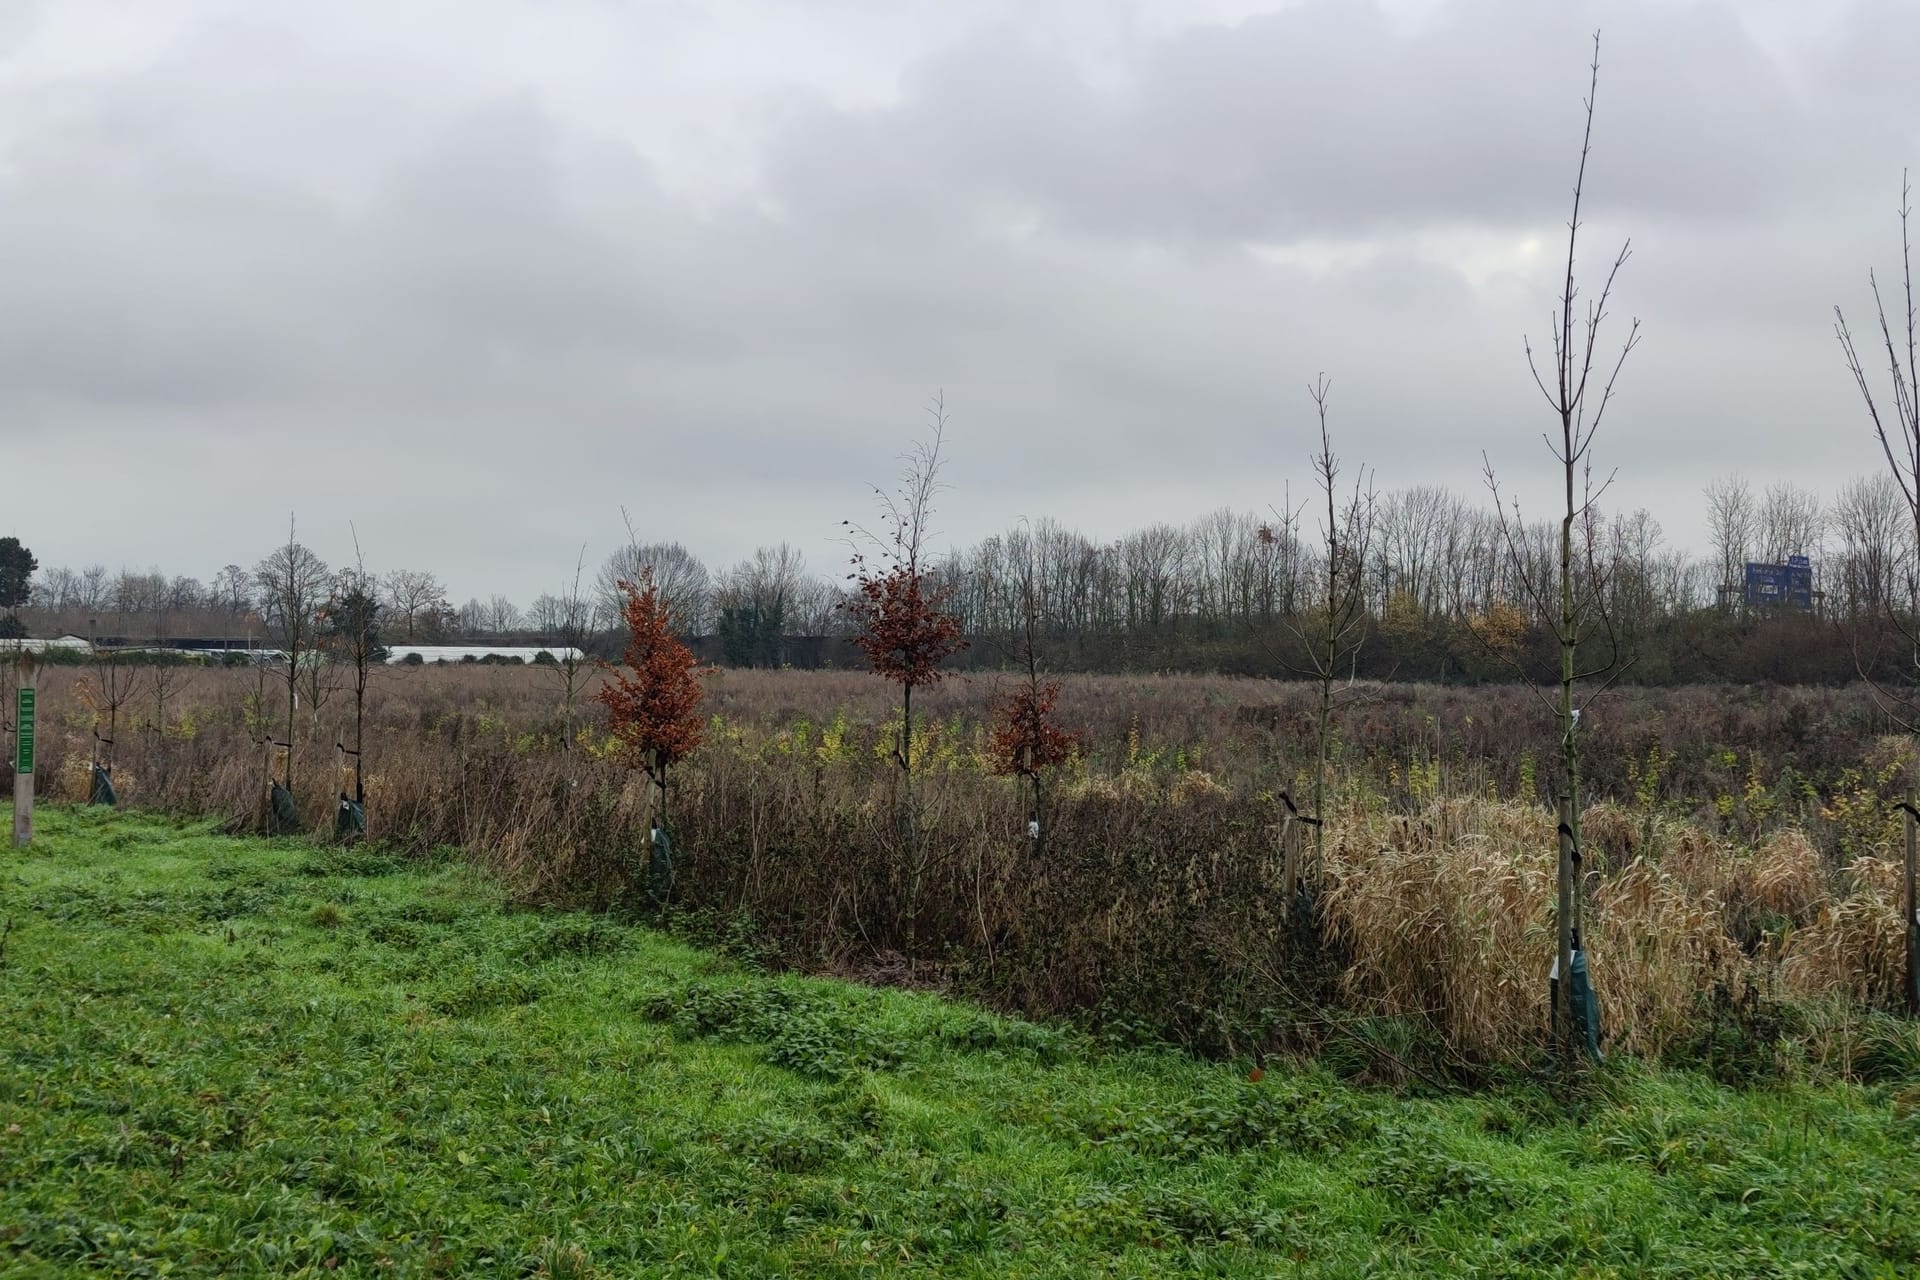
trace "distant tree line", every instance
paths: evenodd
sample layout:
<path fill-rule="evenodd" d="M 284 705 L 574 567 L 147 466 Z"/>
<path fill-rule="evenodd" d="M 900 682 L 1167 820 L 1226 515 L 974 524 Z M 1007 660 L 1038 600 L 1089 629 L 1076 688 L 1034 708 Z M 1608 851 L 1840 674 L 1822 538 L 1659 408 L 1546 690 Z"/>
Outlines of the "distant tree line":
<path fill-rule="evenodd" d="M 1883 623 L 1920 612 L 1910 510 L 1895 481 L 1883 474 L 1850 481 L 1829 499 L 1787 482 L 1757 489 L 1736 475 L 1713 481 L 1702 493 L 1709 534 L 1704 555 L 1673 545 L 1647 510 L 1616 513 L 1596 521 L 1591 552 L 1580 566 L 1632 660 L 1626 680 L 1653 683 L 1724 679 L 1826 682 L 1850 680 L 1882 650 Z M 1046 518 L 949 552 L 928 568 L 973 644 L 956 663 L 981 667 L 1015 663 L 1030 632 L 1056 670 L 1172 669 L 1284 674 L 1282 629 L 1308 609 L 1323 550 L 1302 532 L 1300 511 L 1282 505 L 1263 513 L 1221 509 L 1186 524 L 1153 523 L 1105 543 Z M 568 587 L 538 596 L 523 608 L 503 594 L 454 605 L 437 573 L 406 568 L 355 576 L 377 602 L 386 644 L 467 642 L 568 643 L 609 655 L 622 623 L 620 584 L 649 566 L 662 600 L 703 659 L 731 666 L 856 666 L 844 582 L 815 573 L 792 545 L 769 546 L 718 572 L 680 543 L 629 541 Z M 1557 524 L 1521 521 L 1508 548 L 1493 508 L 1436 486 L 1422 485 L 1376 494 L 1361 589 L 1368 638 L 1352 658 L 1351 675 L 1408 679 L 1506 679 L 1519 669 L 1550 674 L 1549 626 L 1522 583 L 1555 579 Z M 207 579 L 94 565 L 22 571 L 32 553 L 12 539 L 10 626 L 30 634 L 71 634 L 163 645 L 170 637 L 210 635 L 270 644 L 284 606 L 269 587 L 271 555 L 250 567 L 229 563 Z M 1818 610 L 1811 616 L 1750 610 L 1742 587 L 1746 562 L 1780 563 L 1797 554 L 1812 561 Z M 320 564 L 310 608 L 324 605 L 331 577 Z"/>

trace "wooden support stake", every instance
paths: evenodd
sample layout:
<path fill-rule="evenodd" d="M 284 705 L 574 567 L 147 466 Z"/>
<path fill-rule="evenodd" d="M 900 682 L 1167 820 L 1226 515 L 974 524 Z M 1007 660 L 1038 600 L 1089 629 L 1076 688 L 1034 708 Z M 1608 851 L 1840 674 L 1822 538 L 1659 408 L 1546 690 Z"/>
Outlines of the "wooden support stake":
<path fill-rule="evenodd" d="M 1552 1018 L 1556 1047 L 1563 1065 L 1571 1069 L 1577 1057 L 1578 1042 L 1572 998 L 1572 945 L 1575 888 L 1573 872 L 1572 797 L 1562 797 L 1559 808 L 1557 893 L 1556 904 L 1557 944 L 1556 969 L 1558 976 L 1557 993 Z"/>
<path fill-rule="evenodd" d="M 1283 911 L 1290 924 L 1294 922 L 1300 868 L 1298 830 L 1292 814 L 1284 816 L 1280 839 L 1283 888 Z"/>
<path fill-rule="evenodd" d="M 14 785 L 12 829 L 13 847 L 26 848 L 31 844 L 33 836 L 33 824 L 34 774 L 15 771 Z"/>
<path fill-rule="evenodd" d="M 1916 899 L 1916 869 L 1917 847 L 1920 843 L 1920 822 L 1916 822 L 1916 811 L 1911 802 L 1906 808 L 1905 823 L 1903 919 L 1907 954 L 1907 1002 L 1910 1013 L 1920 1017 L 1920 903 Z"/>

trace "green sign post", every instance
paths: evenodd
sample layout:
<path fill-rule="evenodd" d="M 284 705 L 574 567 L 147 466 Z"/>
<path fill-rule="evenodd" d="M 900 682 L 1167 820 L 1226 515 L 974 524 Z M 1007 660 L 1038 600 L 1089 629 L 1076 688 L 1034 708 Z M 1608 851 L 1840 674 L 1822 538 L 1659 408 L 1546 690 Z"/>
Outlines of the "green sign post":
<path fill-rule="evenodd" d="M 32 813 L 34 788 L 35 706 L 35 690 L 31 687 L 22 687 L 17 690 L 16 712 L 14 720 L 16 736 L 13 823 L 13 842 L 15 847 L 26 847 L 32 840 Z"/>
<path fill-rule="evenodd" d="M 35 717 L 35 690 L 30 687 L 23 687 L 17 690 L 16 731 L 16 757 L 15 772 L 29 774 L 34 772 Z"/>

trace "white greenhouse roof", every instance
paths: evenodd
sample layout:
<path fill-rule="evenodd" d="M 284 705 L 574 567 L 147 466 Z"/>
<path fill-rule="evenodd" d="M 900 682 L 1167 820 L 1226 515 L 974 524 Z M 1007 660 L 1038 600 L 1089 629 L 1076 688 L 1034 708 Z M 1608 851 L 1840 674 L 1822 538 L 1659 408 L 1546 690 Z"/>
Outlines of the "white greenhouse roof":
<path fill-rule="evenodd" d="M 557 661 L 585 657 L 581 650 L 564 646 L 413 645 L 395 645 L 388 649 L 387 663 L 392 664 L 405 662 L 410 655 L 418 654 L 423 663 L 462 662 L 470 657 L 476 662 L 491 656 L 500 660 L 532 663 L 539 654 L 548 653 Z"/>

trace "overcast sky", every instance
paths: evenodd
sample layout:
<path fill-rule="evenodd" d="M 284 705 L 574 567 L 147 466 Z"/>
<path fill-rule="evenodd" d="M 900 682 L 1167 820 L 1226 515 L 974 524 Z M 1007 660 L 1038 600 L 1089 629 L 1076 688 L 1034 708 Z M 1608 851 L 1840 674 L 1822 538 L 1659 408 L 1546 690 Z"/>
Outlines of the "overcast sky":
<path fill-rule="evenodd" d="M 1897 266 L 1900 170 L 1920 158 L 1919 4 L 1768 2 L 1059 0 L 631 0 L 0 0 L 0 521 L 51 565 L 99 562 L 200 576 L 265 554 L 296 512 L 303 538 L 330 560 L 349 555 L 351 522 L 372 566 L 435 568 L 457 599 L 503 591 L 523 604 L 620 540 L 622 503 L 646 539 L 680 539 L 716 567 L 783 538 L 837 574 L 839 520 L 863 515 L 940 388 L 951 414 L 944 537 L 965 543 L 1025 516 L 1051 515 L 1097 538 L 1226 506 L 1264 510 L 1307 480 L 1313 376 L 1330 375 L 1336 447 L 1391 487 L 1436 481 L 1478 495 L 1481 450 L 1534 511 L 1553 501 L 1543 413 L 1520 343 L 1547 330 L 1577 150 L 1591 29 L 1605 27 L 1584 265 L 1595 271 L 1632 235 L 1615 314 L 1644 328 L 1596 455 L 1621 469 L 1615 504 L 1650 507 L 1676 543 L 1700 545 L 1699 487 L 1729 469 L 1831 489 L 1879 460 L 1831 334 L 1836 301 L 1867 319 L 1866 269 Z"/>

